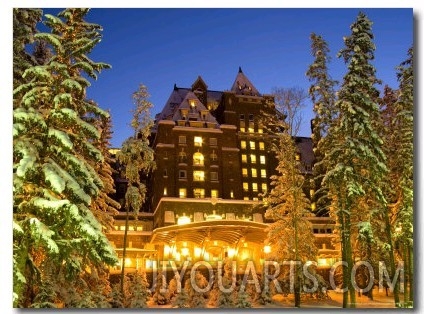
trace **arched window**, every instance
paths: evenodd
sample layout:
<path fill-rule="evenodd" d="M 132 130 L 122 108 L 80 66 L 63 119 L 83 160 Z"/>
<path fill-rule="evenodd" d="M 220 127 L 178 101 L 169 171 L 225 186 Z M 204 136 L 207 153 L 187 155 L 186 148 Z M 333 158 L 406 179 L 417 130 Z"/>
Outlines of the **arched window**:
<path fill-rule="evenodd" d="M 193 159 L 193 165 L 204 165 L 204 157 L 202 153 L 198 152 L 196 152 L 195 154 L 194 152 Z"/>

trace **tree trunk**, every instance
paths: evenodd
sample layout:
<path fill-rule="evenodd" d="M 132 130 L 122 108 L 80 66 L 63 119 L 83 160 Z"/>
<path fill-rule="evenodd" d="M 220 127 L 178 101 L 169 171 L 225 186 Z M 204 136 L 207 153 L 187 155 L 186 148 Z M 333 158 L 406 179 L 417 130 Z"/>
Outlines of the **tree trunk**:
<path fill-rule="evenodd" d="M 389 218 L 388 207 L 386 207 L 386 209 L 384 213 L 385 223 L 386 227 L 387 241 L 390 247 L 389 254 L 390 276 L 392 278 L 394 278 L 395 270 L 396 272 L 394 253 L 394 246 L 392 238 L 391 227 L 390 221 Z M 394 290 L 393 290 L 395 306 L 399 304 L 400 300 L 399 293 L 399 283 L 396 282 L 394 286 Z M 382 278 L 379 279 L 382 280 Z"/>
<path fill-rule="evenodd" d="M 125 267 L 126 252 L 127 244 L 128 227 L 129 217 L 129 209 L 127 205 L 126 207 L 126 220 L 124 236 L 123 243 L 123 251 L 121 275 L 121 281 L 120 290 L 123 296 L 124 296 L 124 287 Z"/>

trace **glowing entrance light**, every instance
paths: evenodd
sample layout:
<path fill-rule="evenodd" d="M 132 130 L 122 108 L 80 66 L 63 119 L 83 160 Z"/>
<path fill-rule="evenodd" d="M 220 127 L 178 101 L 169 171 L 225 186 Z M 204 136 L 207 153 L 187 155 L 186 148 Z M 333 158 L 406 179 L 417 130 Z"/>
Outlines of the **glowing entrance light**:
<path fill-rule="evenodd" d="M 266 247 L 265 245 L 263 249 L 264 253 L 266 253 L 267 254 L 271 252 L 271 247 L 268 245 L 266 245 Z"/>
<path fill-rule="evenodd" d="M 188 215 L 187 217 L 184 213 L 184 215 L 178 218 L 178 225 L 182 225 L 189 224 L 191 221 L 191 219 Z"/>

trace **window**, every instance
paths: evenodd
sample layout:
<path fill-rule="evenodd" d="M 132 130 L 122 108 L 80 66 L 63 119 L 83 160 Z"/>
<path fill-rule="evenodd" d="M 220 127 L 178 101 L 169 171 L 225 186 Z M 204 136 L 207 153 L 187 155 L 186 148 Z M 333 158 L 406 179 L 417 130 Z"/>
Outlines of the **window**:
<path fill-rule="evenodd" d="M 210 146 L 217 146 L 217 138 L 210 138 L 209 143 L 210 141 Z"/>
<path fill-rule="evenodd" d="M 204 198 L 205 196 L 205 190 L 201 188 L 195 188 L 193 191 L 195 199 L 196 198 Z"/>
<path fill-rule="evenodd" d="M 251 171 L 252 178 L 253 176 L 254 178 L 257 177 L 257 169 L 256 168 L 252 168 Z"/>
<path fill-rule="evenodd" d="M 255 150 L 255 142 L 254 141 L 250 141 L 249 143 L 250 147 L 251 150 Z"/>
<path fill-rule="evenodd" d="M 245 127 L 240 127 L 240 132 L 245 132 Z"/>
<path fill-rule="evenodd" d="M 249 190 L 249 186 L 247 182 L 244 182 L 243 185 L 243 190 L 247 192 Z"/>
<path fill-rule="evenodd" d="M 219 197 L 218 190 L 214 189 L 212 189 L 211 192 L 211 198 L 217 198 Z"/>
<path fill-rule="evenodd" d="M 182 198 L 186 198 L 187 194 L 187 192 L 186 188 L 180 188 L 179 191 L 179 197 Z"/>
<path fill-rule="evenodd" d="M 247 177 L 248 175 L 248 169 L 246 168 L 242 168 L 242 175 L 243 177 Z"/>
<path fill-rule="evenodd" d="M 262 178 L 266 178 L 266 169 L 262 169 L 260 170 L 261 176 Z"/>
<path fill-rule="evenodd" d="M 260 164 L 266 164 L 266 160 L 264 155 L 260 156 Z"/>
<path fill-rule="evenodd" d="M 204 165 L 204 157 L 202 153 L 198 152 L 197 152 L 193 154 L 193 165 Z"/>
<path fill-rule="evenodd" d="M 249 134 L 250 133 L 254 133 L 254 128 L 253 124 L 250 124 L 249 128 L 248 129 Z"/>
<path fill-rule="evenodd" d="M 259 142 L 259 149 L 261 150 L 265 150 L 265 143 L 263 142 Z"/>
<path fill-rule="evenodd" d="M 301 156 L 300 153 L 296 153 L 295 158 L 296 161 L 300 161 L 301 160 Z"/>
<path fill-rule="evenodd" d="M 186 171 L 187 170 L 179 170 L 179 179 L 185 179 L 187 178 Z"/>
<path fill-rule="evenodd" d="M 262 183 L 262 190 L 263 192 L 267 192 L 267 184 L 266 183 Z"/>
<path fill-rule="evenodd" d="M 262 134 L 263 133 L 263 129 L 262 128 L 258 128 L 258 133 Z"/>
<path fill-rule="evenodd" d="M 240 114 L 239 116 L 240 120 L 244 121 L 243 120 L 245 119 L 245 115 L 244 114 Z"/>
<path fill-rule="evenodd" d="M 166 177 L 168 176 L 167 171 L 167 169 L 164 169 L 163 173 L 163 177 L 167 178 Z"/>
<path fill-rule="evenodd" d="M 234 199 L 232 198 L 234 198 L 234 193 L 232 189 L 230 192 L 230 198 Z"/>
<path fill-rule="evenodd" d="M 255 154 L 252 154 L 250 155 L 251 163 L 255 164 L 253 163 L 256 163 L 256 155 Z"/>
<path fill-rule="evenodd" d="M 242 139 L 241 144 L 241 149 L 246 149 L 247 145 L 246 146 L 246 141 L 243 141 Z"/>
<path fill-rule="evenodd" d="M 204 171 L 194 171 L 193 174 L 193 180 L 196 181 L 204 181 Z"/>
<path fill-rule="evenodd" d="M 253 192 L 258 192 L 258 184 L 256 183 L 252 183 L 252 188 Z"/>
<path fill-rule="evenodd" d="M 247 155 L 246 154 L 242 154 L 241 156 L 242 158 L 242 162 L 245 163 L 247 162 Z"/>
<path fill-rule="evenodd" d="M 167 196 L 167 187 L 164 187 L 163 191 L 163 195 L 166 196 Z"/>
<path fill-rule="evenodd" d="M 210 172 L 210 180 L 213 181 L 218 181 L 218 172 Z"/>
<path fill-rule="evenodd" d="M 194 146 L 199 147 L 203 146 L 202 145 L 202 143 L 203 141 L 201 136 L 195 136 L 194 139 Z"/>
<path fill-rule="evenodd" d="M 179 136 L 179 144 L 186 144 L 186 136 Z"/>
<path fill-rule="evenodd" d="M 249 114 L 248 118 L 249 116 L 249 121 L 253 121 L 254 119 L 254 118 L 253 114 Z"/>

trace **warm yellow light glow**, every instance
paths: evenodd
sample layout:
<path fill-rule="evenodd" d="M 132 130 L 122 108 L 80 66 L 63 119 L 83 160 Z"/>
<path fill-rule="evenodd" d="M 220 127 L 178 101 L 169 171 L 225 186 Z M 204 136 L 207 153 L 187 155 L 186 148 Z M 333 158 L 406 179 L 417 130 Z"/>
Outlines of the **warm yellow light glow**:
<path fill-rule="evenodd" d="M 195 247 L 194 250 L 194 256 L 196 257 L 200 257 L 202 252 L 202 249 L 198 247 Z"/>
<path fill-rule="evenodd" d="M 189 248 L 185 247 L 181 249 L 181 254 L 184 256 L 188 256 L 189 254 Z"/>
<path fill-rule="evenodd" d="M 271 252 L 271 247 L 268 245 L 266 245 L 266 247 L 265 245 L 263 249 L 264 253 L 266 253 L 267 254 Z"/>
<path fill-rule="evenodd" d="M 327 259 L 323 258 L 319 258 L 321 259 L 318 259 L 318 265 L 323 266 L 328 266 L 329 264 L 327 263 Z"/>
<path fill-rule="evenodd" d="M 190 217 L 186 216 L 182 216 L 178 218 L 178 225 L 180 225 L 189 224 L 191 221 Z"/>
<path fill-rule="evenodd" d="M 214 246 L 217 246 L 218 244 L 218 242 L 216 241 L 214 241 Z"/>
<path fill-rule="evenodd" d="M 200 147 L 202 146 L 202 143 L 203 141 L 201 136 L 195 136 L 194 139 L 194 145 Z"/>
<path fill-rule="evenodd" d="M 233 248 L 228 248 L 227 254 L 228 252 L 228 257 L 232 258 L 233 257 L 236 255 L 236 250 Z"/>
<path fill-rule="evenodd" d="M 164 256 L 167 257 L 169 256 L 171 250 L 170 246 L 166 245 L 164 247 Z"/>
<path fill-rule="evenodd" d="M 132 263 L 132 262 L 130 258 L 126 258 L 125 261 L 125 267 L 130 267 Z"/>
<path fill-rule="evenodd" d="M 312 211 L 315 211 L 316 209 L 316 205 L 314 201 L 312 204 L 311 202 L 311 207 Z"/>

